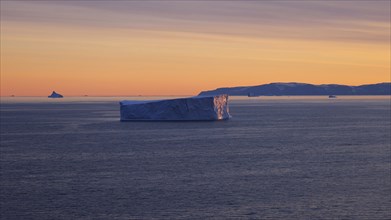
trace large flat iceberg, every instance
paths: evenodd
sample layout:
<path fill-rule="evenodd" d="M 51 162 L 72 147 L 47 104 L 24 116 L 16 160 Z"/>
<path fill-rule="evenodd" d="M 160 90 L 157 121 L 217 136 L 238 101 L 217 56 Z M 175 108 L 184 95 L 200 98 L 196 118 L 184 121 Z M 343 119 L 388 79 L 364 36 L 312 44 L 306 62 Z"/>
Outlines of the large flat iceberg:
<path fill-rule="evenodd" d="M 121 121 L 136 121 L 138 120 L 145 121 L 198 121 L 196 120 L 205 121 L 226 120 L 230 118 L 228 103 L 228 95 L 218 95 L 214 96 L 198 96 L 194 97 L 164 100 L 140 101 L 120 101 L 120 107 Z"/>

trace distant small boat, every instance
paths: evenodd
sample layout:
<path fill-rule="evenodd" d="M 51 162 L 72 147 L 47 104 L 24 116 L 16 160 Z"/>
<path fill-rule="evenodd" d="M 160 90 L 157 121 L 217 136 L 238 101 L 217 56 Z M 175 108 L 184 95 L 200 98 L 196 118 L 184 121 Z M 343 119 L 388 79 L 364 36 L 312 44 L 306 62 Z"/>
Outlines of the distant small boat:
<path fill-rule="evenodd" d="M 248 97 L 258 97 L 260 96 L 253 93 L 248 93 Z"/>
<path fill-rule="evenodd" d="M 337 96 L 333 95 L 329 95 L 329 98 L 337 98 Z"/>

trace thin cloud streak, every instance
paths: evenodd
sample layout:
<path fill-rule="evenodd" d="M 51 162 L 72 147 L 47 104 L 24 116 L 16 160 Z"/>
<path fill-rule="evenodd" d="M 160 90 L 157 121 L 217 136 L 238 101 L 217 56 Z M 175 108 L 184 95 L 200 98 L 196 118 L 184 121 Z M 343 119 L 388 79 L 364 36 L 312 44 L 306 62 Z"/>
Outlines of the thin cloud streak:
<path fill-rule="evenodd" d="M 183 32 L 243 36 L 263 38 L 284 38 L 343 41 L 363 41 L 375 43 L 389 41 L 390 33 L 390 2 L 386 1 L 364 2 L 345 1 L 341 2 L 322 2 L 318 1 L 312 2 L 307 1 L 277 2 L 262 1 L 258 2 L 223 2 L 219 1 L 213 2 L 180 2 L 176 1 L 154 2 L 110 2 L 100 1 L 96 2 L 84 1 L 29 2 L 21 2 L 2 2 L 2 22 L 19 22 L 19 25 L 35 23 L 51 25 L 78 26 L 86 28 L 152 30 L 179 31 Z"/>

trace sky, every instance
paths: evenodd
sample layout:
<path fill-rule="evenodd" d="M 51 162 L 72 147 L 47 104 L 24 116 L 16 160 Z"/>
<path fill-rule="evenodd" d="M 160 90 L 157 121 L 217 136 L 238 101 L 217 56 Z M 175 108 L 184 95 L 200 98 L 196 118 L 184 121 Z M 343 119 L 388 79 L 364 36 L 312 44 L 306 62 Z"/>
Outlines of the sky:
<path fill-rule="evenodd" d="M 390 68 L 391 0 L 371 1 L 306 1 L 285 0 L 269 1 L 205 1 L 168 0 L 130 1 L 36 1 L 1 0 L 1 96 L 47 96 L 54 90 L 66 96 L 88 95 L 93 96 L 138 95 L 197 95 L 200 91 L 223 87 L 246 86 L 277 82 L 302 82 L 316 84 L 337 84 L 358 85 L 391 81 Z"/>

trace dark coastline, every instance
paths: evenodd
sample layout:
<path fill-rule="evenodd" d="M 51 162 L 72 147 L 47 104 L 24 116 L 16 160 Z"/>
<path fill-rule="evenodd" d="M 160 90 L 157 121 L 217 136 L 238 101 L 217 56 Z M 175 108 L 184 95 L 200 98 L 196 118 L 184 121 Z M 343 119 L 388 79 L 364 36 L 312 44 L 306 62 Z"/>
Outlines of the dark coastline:
<path fill-rule="evenodd" d="M 391 95 L 391 83 L 385 83 L 371 84 L 356 86 L 352 86 L 332 84 L 315 85 L 306 83 L 297 83 L 273 83 L 261 85 L 253 86 L 247 86 L 224 88 L 218 88 L 214 90 L 207 91 L 203 91 L 198 95 L 210 95 L 227 94 L 233 96 L 285 96 L 304 95 L 306 96 L 311 95 L 315 96 L 324 95 Z"/>

